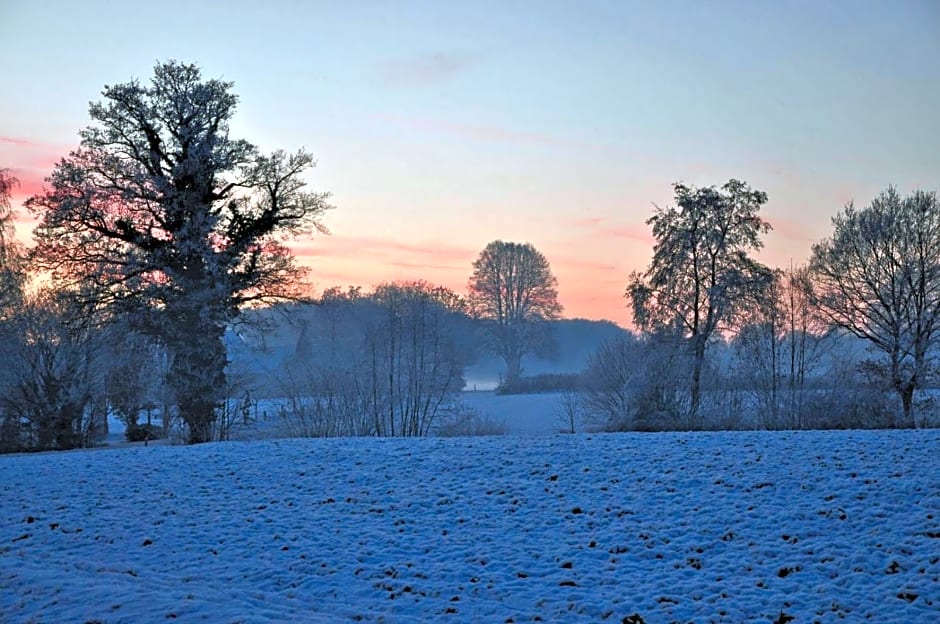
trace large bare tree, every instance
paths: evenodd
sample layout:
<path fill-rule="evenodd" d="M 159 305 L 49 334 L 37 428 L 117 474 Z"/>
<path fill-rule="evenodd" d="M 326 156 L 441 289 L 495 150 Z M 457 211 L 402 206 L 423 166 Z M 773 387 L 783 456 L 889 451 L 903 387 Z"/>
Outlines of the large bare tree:
<path fill-rule="evenodd" d="M 492 350 L 505 361 L 507 368 L 505 383 L 511 386 L 521 376 L 521 360 L 523 356 L 534 351 L 548 339 L 546 321 L 558 318 L 562 309 L 557 299 L 557 281 L 545 256 L 529 243 L 506 242 L 497 240 L 488 244 L 473 264 L 474 270 L 469 282 L 469 300 L 473 314 L 484 321 Z"/>
<path fill-rule="evenodd" d="M 296 296 L 304 274 L 283 243 L 284 237 L 322 229 L 318 219 L 328 207 L 326 194 L 306 192 L 304 174 L 315 162 L 307 152 L 264 154 L 249 142 L 230 137 L 228 128 L 238 103 L 230 82 L 203 79 L 198 66 L 175 62 L 157 63 L 149 86 L 136 81 L 104 87 L 104 101 L 90 105 L 91 125 L 80 132 L 81 146 L 57 164 L 44 193 L 29 200 L 27 206 L 42 219 L 35 231 L 37 256 L 60 284 L 83 287 L 95 306 L 128 315 L 139 328 L 163 342 L 171 357 L 169 377 L 181 418 L 187 423 L 191 442 L 209 441 L 225 378 L 226 354 L 223 339 L 225 327 L 245 304 L 265 298 Z"/>
<path fill-rule="evenodd" d="M 678 183 L 674 185 L 676 207 L 658 208 L 648 222 L 656 240 L 652 262 L 644 274 L 633 273 L 625 294 L 631 304 L 636 325 L 644 331 L 671 330 L 683 333 L 688 341 L 692 361 L 690 386 L 689 428 L 699 427 L 698 414 L 701 398 L 701 377 L 709 340 L 718 331 L 733 328 L 740 314 L 773 279 L 772 271 L 747 254 L 762 247 L 761 235 L 769 231 L 772 227 L 757 214 L 767 199 L 766 194 L 736 180 L 731 180 L 719 188 L 713 186 L 697 188 Z"/>
<path fill-rule="evenodd" d="M 834 231 L 832 236 L 814 245 L 810 265 L 816 288 L 816 304 L 832 325 L 867 340 L 885 355 L 876 368 L 888 378 L 901 400 L 905 427 L 914 427 L 916 423 L 913 406 L 914 391 L 922 387 L 930 368 L 931 354 L 940 341 L 940 202 L 935 192 L 916 191 L 903 198 L 890 186 L 864 208 L 858 209 L 851 203 L 832 219 Z"/>

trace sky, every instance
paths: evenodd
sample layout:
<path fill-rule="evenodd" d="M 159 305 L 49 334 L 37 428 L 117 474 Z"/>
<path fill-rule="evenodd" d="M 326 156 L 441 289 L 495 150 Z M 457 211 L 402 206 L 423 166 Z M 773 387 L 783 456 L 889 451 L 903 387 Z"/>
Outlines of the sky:
<path fill-rule="evenodd" d="M 421 278 L 465 293 L 473 261 L 491 240 L 530 242 L 549 258 L 566 316 L 631 323 L 622 294 L 631 272 L 646 269 L 654 243 L 646 222 L 656 206 L 672 206 L 672 184 L 720 185 L 733 177 L 769 194 L 762 214 L 775 226 L 758 258 L 774 267 L 805 262 L 813 243 L 830 234 L 830 218 L 850 200 L 864 206 L 883 188 L 940 190 L 940 4 L 934 0 L 798 2 L 777 1 L 443 1 L 218 1 L 0 0 L 0 54 L 6 60 L 0 102 L 0 167 L 12 168 L 21 181 L 15 204 L 40 191 L 55 162 L 78 144 L 78 131 L 89 124 L 88 106 L 107 84 L 149 79 L 156 61 L 197 62 L 206 77 L 233 81 L 240 101 L 231 132 L 267 150 L 307 148 L 319 162 L 308 178 L 312 190 L 331 192 L 334 208 L 323 218 L 332 235 L 299 240 L 293 246 L 316 288 Z M 33 223 L 22 210 L 17 233 L 26 241 Z"/>

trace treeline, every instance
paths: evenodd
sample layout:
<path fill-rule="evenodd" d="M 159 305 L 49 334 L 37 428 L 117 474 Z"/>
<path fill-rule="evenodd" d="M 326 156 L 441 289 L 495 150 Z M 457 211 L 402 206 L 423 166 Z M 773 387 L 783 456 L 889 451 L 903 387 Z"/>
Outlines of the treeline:
<path fill-rule="evenodd" d="M 320 219 L 331 207 L 328 193 L 309 191 L 305 177 L 315 162 L 307 151 L 267 153 L 228 132 L 238 101 L 229 82 L 204 79 L 195 64 L 157 63 L 149 85 L 136 81 L 106 87 L 89 109 L 90 125 L 82 130 L 80 146 L 57 163 L 42 192 L 25 203 L 38 220 L 32 249 L 22 249 L 13 238 L 10 196 L 17 180 L 0 168 L 0 344 L 7 367 L 0 372 L 0 449 L 23 450 L 85 446 L 99 440 L 110 413 L 124 419 L 131 439 L 174 432 L 191 444 L 227 438 L 237 422 L 251 421 L 252 399 L 239 371 L 230 366 L 226 333 L 251 309 L 286 301 L 314 303 L 330 331 L 308 336 L 307 347 L 279 371 L 283 388 L 280 410 L 295 435 L 427 435 L 445 424 L 454 432 L 467 417 L 454 402 L 476 347 L 503 360 L 505 390 L 525 389 L 524 357 L 552 351 L 551 324 L 562 312 L 549 260 L 531 244 L 493 240 L 472 264 L 466 297 L 423 282 L 382 285 L 369 292 L 331 290 L 314 300 L 307 291 L 305 274 L 284 243 L 290 236 L 328 234 Z M 586 372 L 585 404 L 607 429 L 654 428 L 703 429 L 742 425 L 745 414 L 757 414 L 758 427 L 923 426 L 932 422 L 923 391 L 936 377 L 940 320 L 940 204 L 934 192 L 916 191 L 904 197 L 890 187 L 862 209 L 849 204 L 833 218 L 833 234 L 814 245 L 807 266 L 779 272 L 753 258 L 770 226 L 759 214 L 767 195 L 732 179 L 720 187 L 675 184 L 675 206 L 657 209 L 648 221 L 656 241 L 649 267 L 628 277 L 625 295 L 640 335 L 603 346 Z M 865 341 L 872 351 L 862 360 L 816 368 L 817 355 L 830 336 L 842 333 Z M 733 365 L 716 358 L 716 344 L 732 344 Z M 145 419 L 156 414 L 161 427 L 147 426 Z"/>
<path fill-rule="evenodd" d="M 702 373 L 699 413 L 700 430 L 893 428 L 905 426 L 902 408 L 891 388 L 869 366 L 871 356 L 853 336 L 838 332 L 782 334 L 773 337 L 759 330 L 766 329 L 752 326 L 726 340 L 718 337 L 712 345 Z M 688 383 L 694 362 L 682 336 L 657 334 L 640 336 L 632 335 L 605 344 L 592 358 L 586 371 L 577 377 L 579 383 L 573 399 L 578 425 L 584 429 L 611 431 L 655 431 L 688 429 L 690 402 Z M 940 426 L 928 388 L 919 391 L 915 404 L 919 426 Z"/>
<path fill-rule="evenodd" d="M 632 275 L 626 294 L 636 321 L 647 340 L 657 343 L 656 358 L 667 357 L 666 365 L 687 389 L 681 411 L 688 429 L 705 428 L 704 386 L 709 351 L 717 336 L 734 335 L 742 366 L 737 374 L 752 386 L 768 389 L 761 406 L 778 426 L 802 426 L 802 408 L 795 407 L 797 397 L 802 397 L 813 354 L 820 338 L 830 332 L 843 332 L 865 340 L 872 354 L 861 363 L 860 374 L 877 393 L 862 401 L 875 410 L 883 391 L 892 391 L 900 408 L 886 421 L 893 426 L 916 427 L 925 421 L 915 408 L 915 396 L 937 375 L 937 346 L 940 341 L 940 203 L 935 192 L 916 191 L 904 197 L 890 186 L 863 209 L 850 204 L 833 218 L 833 234 L 814 245 L 807 266 L 782 272 L 760 264 L 751 255 L 763 245 L 762 237 L 771 226 L 758 215 L 768 196 L 733 179 L 722 186 L 697 188 L 676 184 L 676 206 L 657 210 L 649 220 L 656 241 L 652 261 L 645 272 Z M 833 408 L 836 413 L 853 411 L 860 385 L 856 382 Z"/>

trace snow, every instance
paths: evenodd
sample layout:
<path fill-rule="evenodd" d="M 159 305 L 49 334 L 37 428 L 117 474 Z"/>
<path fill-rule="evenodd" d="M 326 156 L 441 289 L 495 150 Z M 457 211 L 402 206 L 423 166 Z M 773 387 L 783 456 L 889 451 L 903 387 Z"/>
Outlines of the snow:
<path fill-rule="evenodd" d="M 558 432 L 566 427 L 560 416 L 561 393 L 501 395 L 491 391 L 461 392 L 460 401 L 464 406 L 473 410 L 485 419 L 505 425 L 507 433 L 517 435 L 538 435 Z"/>
<path fill-rule="evenodd" d="M 797 621 L 937 622 L 940 614 L 940 430 L 913 431 L 777 432 L 515 436 L 443 439 L 313 439 L 127 448 L 0 457 L 0 622 L 249 622 L 602 621 L 618 622 L 637 613 L 645 622 L 774 621 L 787 614 Z"/>

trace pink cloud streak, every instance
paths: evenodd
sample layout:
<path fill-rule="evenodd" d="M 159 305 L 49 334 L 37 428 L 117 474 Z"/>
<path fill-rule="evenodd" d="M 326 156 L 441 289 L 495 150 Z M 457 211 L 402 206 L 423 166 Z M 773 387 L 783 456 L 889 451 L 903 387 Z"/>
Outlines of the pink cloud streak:
<path fill-rule="evenodd" d="M 0 136 L 0 144 L 12 145 L 17 147 L 40 148 L 46 147 L 45 145 L 25 138 L 5 136 Z"/>
<path fill-rule="evenodd" d="M 571 220 L 569 224 L 571 228 L 586 231 L 589 236 L 616 239 L 630 239 L 651 246 L 655 241 L 648 227 L 644 224 L 627 223 L 621 224 L 610 224 L 606 219 L 599 217 L 582 217 Z"/>

